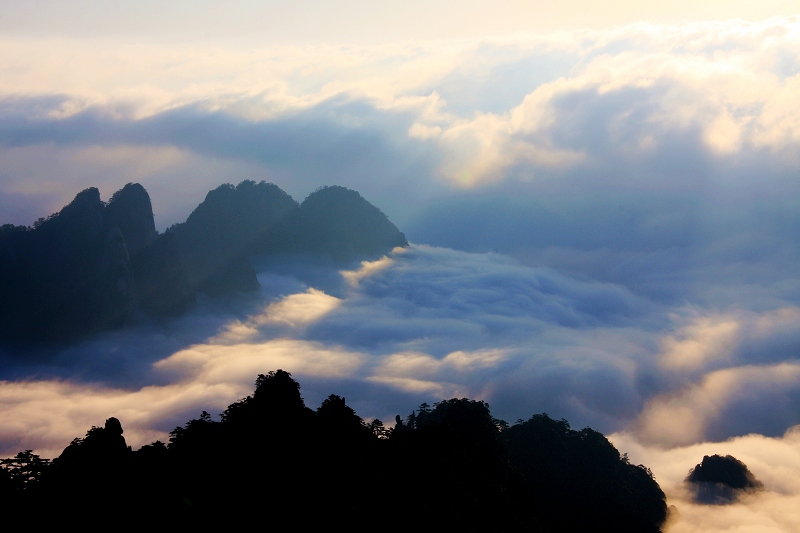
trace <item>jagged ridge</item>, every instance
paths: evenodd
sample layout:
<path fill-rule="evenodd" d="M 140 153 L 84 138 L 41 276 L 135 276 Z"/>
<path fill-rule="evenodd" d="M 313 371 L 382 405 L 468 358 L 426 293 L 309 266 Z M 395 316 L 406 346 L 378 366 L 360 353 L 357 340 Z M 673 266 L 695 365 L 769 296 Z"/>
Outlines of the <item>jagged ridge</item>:
<path fill-rule="evenodd" d="M 84 190 L 59 212 L 39 220 L 31 227 L 7 225 L 0 227 L 0 346 L 10 349 L 23 349 L 34 344 L 71 342 L 103 330 L 120 327 L 134 322 L 142 316 L 176 316 L 193 307 L 199 292 L 215 297 L 256 290 L 259 286 L 248 257 L 257 254 L 299 253 L 325 256 L 342 262 L 377 255 L 408 242 L 385 215 L 354 191 L 341 187 L 326 187 L 316 190 L 301 205 L 273 183 L 245 181 L 236 186 L 225 184 L 211 191 L 184 223 L 174 225 L 161 235 L 156 232 L 149 195 L 140 184 L 128 184 L 104 204 L 96 187 Z"/>

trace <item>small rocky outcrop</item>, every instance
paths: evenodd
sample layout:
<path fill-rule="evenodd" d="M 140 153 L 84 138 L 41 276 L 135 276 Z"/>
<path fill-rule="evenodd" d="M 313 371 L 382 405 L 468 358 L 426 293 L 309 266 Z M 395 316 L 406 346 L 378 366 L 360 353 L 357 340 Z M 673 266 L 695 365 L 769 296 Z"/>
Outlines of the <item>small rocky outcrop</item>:
<path fill-rule="evenodd" d="M 84 468 L 89 464 L 115 462 L 126 459 L 130 452 L 123 435 L 123 431 L 120 421 L 114 417 L 110 417 L 105 422 L 104 427 L 92 427 L 83 438 L 74 439 L 53 463 L 60 468 Z"/>
<path fill-rule="evenodd" d="M 745 464 L 732 456 L 711 455 L 703 457 L 702 462 L 691 469 L 685 481 L 697 503 L 717 505 L 722 505 L 735 502 L 742 494 L 756 491 L 763 490 L 763 483 L 756 479 Z"/>

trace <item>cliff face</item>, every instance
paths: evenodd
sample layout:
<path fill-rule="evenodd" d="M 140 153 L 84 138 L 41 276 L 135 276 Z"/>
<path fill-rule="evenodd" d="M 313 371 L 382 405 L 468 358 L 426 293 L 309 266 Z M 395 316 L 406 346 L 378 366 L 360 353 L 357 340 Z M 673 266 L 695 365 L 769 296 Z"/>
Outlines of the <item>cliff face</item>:
<path fill-rule="evenodd" d="M 32 228 L 4 226 L 0 230 L 0 269 L 4 282 L 0 290 L 0 341 L 7 346 L 24 346 L 34 342 L 71 342 L 90 333 L 131 323 L 137 312 L 136 292 L 127 240 L 142 248 L 154 239 L 155 231 L 149 197 L 140 185 L 129 185 L 115 195 L 108 206 L 101 201 L 99 192 L 95 187 L 82 191 L 59 212 L 37 222 Z"/>
<path fill-rule="evenodd" d="M 243 181 L 237 186 L 225 184 L 209 192 L 203 202 L 190 214 L 185 223 L 178 224 L 170 228 L 177 236 L 188 253 L 203 255 L 216 254 L 235 255 L 249 252 L 254 241 L 258 236 L 272 229 L 276 223 L 298 208 L 298 203 L 276 185 L 263 182 Z"/>
<path fill-rule="evenodd" d="M 154 241 L 158 235 L 156 230 L 150 197 L 144 188 L 139 184 L 129 183 L 113 195 L 106 206 L 104 215 L 106 227 L 118 227 L 124 237 L 128 253 L 134 255 Z"/>
<path fill-rule="evenodd" d="M 297 208 L 297 203 L 286 193 L 275 185 L 263 182 L 243 181 L 237 186 L 225 184 L 209 192 L 204 200 L 190 215 L 185 223 L 175 225 L 168 231 L 174 234 L 187 276 L 188 283 L 194 290 L 217 296 L 237 291 L 245 292 L 259 289 L 255 273 L 246 258 L 254 252 L 254 243 L 259 236 L 272 230 L 277 223 Z"/>

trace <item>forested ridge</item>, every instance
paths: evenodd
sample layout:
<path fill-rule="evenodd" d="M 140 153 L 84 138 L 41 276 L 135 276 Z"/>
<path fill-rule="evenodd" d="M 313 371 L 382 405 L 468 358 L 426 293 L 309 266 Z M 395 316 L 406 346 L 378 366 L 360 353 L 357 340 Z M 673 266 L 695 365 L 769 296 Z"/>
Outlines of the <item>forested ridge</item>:
<path fill-rule="evenodd" d="M 255 393 L 228 406 L 216 421 L 206 412 L 171 431 L 168 444 L 158 441 L 134 451 L 126 445 L 120 421 L 113 417 L 75 440 L 53 461 L 42 460 L 28 450 L 1 462 L 0 491 L 5 508 L 45 525 L 127 524 L 151 527 L 228 527 L 255 524 L 282 529 L 306 529 L 462 531 L 585 531 L 658 532 L 667 515 L 665 496 L 646 467 L 630 464 L 603 435 L 591 429 L 573 430 L 567 422 L 539 414 L 511 425 L 492 417 L 487 403 L 468 399 L 443 400 L 431 406 L 424 403 L 390 429 L 377 419 L 366 423 L 340 396 L 331 395 L 314 411 L 305 405 L 298 383 L 287 372 L 280 370 L 257 376 Z"/>

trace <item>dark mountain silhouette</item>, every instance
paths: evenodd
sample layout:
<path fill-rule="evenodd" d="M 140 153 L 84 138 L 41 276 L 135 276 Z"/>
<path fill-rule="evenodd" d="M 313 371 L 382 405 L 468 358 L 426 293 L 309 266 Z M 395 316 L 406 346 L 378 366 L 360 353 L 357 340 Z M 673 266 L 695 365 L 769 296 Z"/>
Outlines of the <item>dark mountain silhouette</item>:
<path fill-rule="evenodd" d="M 270 252 L 276 250 L 307 254 L 318 254 L 345 261 L 362 256 L 373 254 L 377 251 L 386 252 L 395 247 L 408 245 L 404 235 L 388 219 L 380 210 L 361 197 L 358 192 L 339 186 L 322 187 L 309 195 L 298 208 L 285 218 L 275 233 L 264 233 L 256 248 L 256 252 Z"/>
<path fill-rule="evenodd" d="M 137 306 L 136 290 L 124 228 L 136 245 L 142 247 L 153 241 L 154 230 L 149 197 L 140 185 L 128 185 L 113 196 L 107 205 L 102 202 L 97 188 L 86 189 L 58 213 L 40 219 L 31 227 L 4 225 L 0 230 L 0 344 L 18 346 L 33 342 L 69 342 L 95 332 L 128 324 L 134 320 Z"/>
<path fill-rule="evenodd" d="M 511 461 L 522 476 L 536 511 L 551 530 L 582 531 L 657 532 L 665 517 L 665 496 L 646 467 L 630 464 L 602 434 L 589 428 L 578 431 L 572 430 L 566 420 L 553 420 L 545 414 L 538 414 L 503 431 L 502 437 Z"/>
<path fill-rule="evenodd" d="M 742 493 L 763 490 L 763 485 L 750 471 L 745 464 L 732 456 L 711 455 L 703 457 L 702 462 L 694 467 L 689 473 L 685 481 L 698 503 L 722 505 L 734 502 Z"/>
<path fill-rule="evenodd" d="M 190 285 L 184 261 L 184 255 L 181 251 L 176 236 L 169 232 L 159 236 L 156 241 L 139 252 L 132 260 L 132 266 L 137 286 L 138 303 L 143 312 L 155 317 L 178 316 L 193 308 L 196 302 L 196 289 Z"/>
<path fill-rule="evenodd" d="M 509 463 L 507 453 L 501 441 L 499 428 L 484 402 L 461 399 L 452 399 L 437 403 L 433 408 L 424 403 L 402 423 L 397 425 L 388 441 L 393 483 L 390 487 L 390 497 L 396 501 L 403 501 L 404 494 L 414 494 L 413 516 L 432 530 L 475 531 L 547 531 L 538 515 L 527 515 L 530 502 L 525 488 Z"/>
<path fill-rule="evenodd" d="M 370 531 L 376 530 L 463 531 L 586 531 L 659 532 L 667 512 L 664 494 L 645 467 L 630 465 L 602 435 L 590 429 L 575 431 L 565 422 L 538 415 L 512 426 L 491 416 L 487 403 L 465 399 L 444 400 L 432 406 L 424 404 L 392 430 L 376 431 L 381 421 L 365 423 L 340 396 L 330 395 L 315 412 L 305 406 L 298 383 L 286 372 L 280 370 L 257 377 L 255 393 L 230 405 L 216 422 L 207 412 L 172 431 L 169 446 L 158 441 L 133 452 L 125 444 L 120 423 L 114 418 L 71 443 L 52 464 L 27 452 L 22 461 L 42 472 L 23 484 L 13 484 L 21 475 L 7 467 L 0 468 L 0 499 L 15 502 L 17 514 L 48 508 L 43 520 L 60 526 L 85 523 L 88 515 L 99 524 L 115 523 L 123 516 L 127 524 L 165 527 L 251 527 L 255 521 L 278 529 Z"/>
<path fill-rule="evenodd" d="M 219 296 L 235 291 L 251 291 L 258 288 L 255 272 L 246 260 L 247 256 L 256 253 L 254 243 L 257 238 L 273 229 L 279 221 L 298 208 L 298 204 L 291 197 L 275 185 L 262 182 L 244 181 L 235 187 L 227 184 L 210 191 L 203 202 L 191 213 L 186 222 L 172 226 L 167 232 L 174 234 L 185 270 L 188 284 L 195 290 L 214 296 Z"/>
<path fill-rule="evenodd" d="M 140 184 L 129 183 L 120 190 L 113 194 L 105 208 L 105 222 L 108 227 L 118 227 L 124 237 L 129 254 L 134 255 L 154 241 L 158 236 L 155 226 L 151 202 L 148 193 Z"/>
<path fill-rule="evenodd" d="M 152 315 L 169 315 L 180 314 L 193 305 L 196 294 L 201 292 L 213 297 L 256 290 L 259 286 L 248 257 L 255 255 L 288 253 L 322 257 L 344 262 L 367 257 L 374 257 L 397 246 L 408 246 L 405 237 L 380 210 L 365 200 L 356 192 L 342 187 L 324 187 L 314 192 L 300 205 L 276 185 L 263 182 L 244 181 L 235 187 L 227 184 L 210 191 L 203 202 L 192 212 L 185 223 L 174 225 L 151 246 L 133 260 L 142 308 Z"/>
<path fill-rule="evenodd" d="M 355 192 L 341 187 L 325 187 L 311 194 L 301 205 L 274 184 L 245 181 L 236 186 L 225 184 L 210 192 L 184 223 L 174 225 L 163 234 L 156 234 L 149 195 L 140 184 L 129 184 L 113 195 L 107 204 L 101 201 L 97 188 L 86 189 L 58 213 L 38 220 L 32 227 L 5 225 L 0 228 L 0 347 L 14 351 L 41 344 L 73 342 L 97 332 L 132 324 L 144 314 L 155 317 L 180 315 L 193 307 L 200 292 L 215 298 L 260 288 L 248 258 L 254 255 L 296 253 L 345 261 L 376 256 L 395 247 L 409 244 L 385 215 Z"/>

